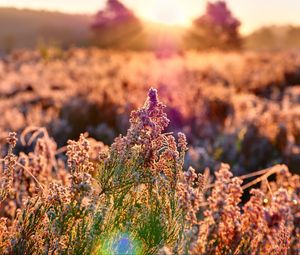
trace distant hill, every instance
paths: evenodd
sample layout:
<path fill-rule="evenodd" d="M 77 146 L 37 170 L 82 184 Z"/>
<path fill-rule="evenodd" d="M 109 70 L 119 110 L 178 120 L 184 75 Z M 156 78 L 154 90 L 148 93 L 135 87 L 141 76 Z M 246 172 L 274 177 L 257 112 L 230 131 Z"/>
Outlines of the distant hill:
<path fill-rule="evenodd" d="M 91 15 L 74 15 L 57 12 L 42 11 L 25 9 L 23 10 L 12 8 L 0 8 L 0 52 L 6 52 L 12 49 L 19 48 L 34 48 L 42 43 L 49 45 L 57 45 L 61 47 L 67 47 L 72 45 L 79 46 L 91 45 L 91 26 L 94 17 Z M 154 49 L 180 47 L 180 42 L 184 32 L 183 28 L 176 26 L 170 26 L 148 22 L 149 23 L 142 23 L 142 29 L 138 35 L 142 41 L 141 49 Z M 123 41 L 129 40 L 126 37 Z"/>
<path fill-rule="evenodd" d="M 11 8 L 0 8 L 0 54 L 16 48 L 34 48 L 40 45 L 44 45 L 49 46 L 56 45 L 63 48 L 71 46 L 81 46 L 90 45 L 92 36 L 91 25 L 94 19 L 94 15 L 78 15 L 56 12 Z M 249 35 L 243 38 L 244 46 L 245 50 L 271 50 L 294 49 L 300 50 L 300 26 L 268 26 L 260 28 Z M 141 44 L 141 49 L 150 49 L 154 50 L 180 48 L 182 47 L 182 39 L 188 30 L 177 26 L 169 26 L 152 23 L 143 23 L 142 29 L 136 38 L 129 38 Z M 127 43 L 128 39 L 121 37 Z"/>
<path fill-rule="evenodd" d="M 89 35 L 89 27 L 92 17 L 87 15 L 74 15 L 57 12 L 39 11 L 23 9 L 22 10 L 13 8 L 0 8 L 0 51 L 6 51 L 12 48 L 24 47 L 29 48 L 35 47 L 39 43 L 47 41 L 47 43 L 54 43 L 63 47 L 71 45 L 80 45 L 85 44 Z"/>
<path fill-rule="evenodd" d="M 287 49 L 296 50 L 300 50 L 300 26 L 284 25 L 282 26 L 267 26 L 260 28 L 244 38 L 244 45 L 245 49 L 256 50 L 282 50 Z"/>

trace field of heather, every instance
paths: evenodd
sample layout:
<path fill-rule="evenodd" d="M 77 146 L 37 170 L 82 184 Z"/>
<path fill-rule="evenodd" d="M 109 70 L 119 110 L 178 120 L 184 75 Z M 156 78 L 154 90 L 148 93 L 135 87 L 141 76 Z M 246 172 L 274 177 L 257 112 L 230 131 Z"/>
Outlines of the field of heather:
<path fill-rule="evenodd" d="M 161 53 L 102 50 L 94 48 L 75 48 L 64 51 L 50 48 L 45 50 L 18 50 L 0 59 L 0 254 L 154 254 L 251 255 L 259 254 L 282 255 L 297 255 L 300 251 L 300 53 L 284 51 L 273 53 L 227 52 L 209 51 L 205 52 L 187 51 L 167 56 Z"/>
<path fill-rule="evenodd" d="M 46 0 L 0 0 L 0 255 L 300 255 L 300 1 L 172 0 L 76 0 L 72 1 Z"/>
<path fill-rule="evenodd" d="M 19 51 L 0 60 L 0 113 L 2 117 L 0 124 L 0 143 L 4 144 L 8 131 L 14 131 L 19 134 L 28 126 L 45 127 L 60 147 L 64 146 L 68 139 L 78 139 L 80 133 L 88 132 L 91 137 L 109 146 L 119 134 L 125 134 L 129 126 L 129 113 L 143 104 L 146 93 L 150 87 L 156 88 L 162 101 L 167 105 L 166 112 L 171 122 L 165 132 L 185 132 L 189 145 L 189 149 L 186 159 L 186 166 L 191 165 L 200 171 L 208 167 L 213 169 L 223 162 L 229 163 L 235 174 L 239 175 L 272 166 L 277 163 L 284 163 L 294 172 L 299 174 L 300 152 L 300 54 L 291 52 L 273 53 L 198 53 L 190 51 L 168 57 L 152 53 L 125 52 L 121 53 L 90 48 L 91 49 L 72 49 L 64 52 L 52 50 L 46 52 L 36 51 Z M 23 151 L 22 144 L 18 143 L 16 150 Z"/>

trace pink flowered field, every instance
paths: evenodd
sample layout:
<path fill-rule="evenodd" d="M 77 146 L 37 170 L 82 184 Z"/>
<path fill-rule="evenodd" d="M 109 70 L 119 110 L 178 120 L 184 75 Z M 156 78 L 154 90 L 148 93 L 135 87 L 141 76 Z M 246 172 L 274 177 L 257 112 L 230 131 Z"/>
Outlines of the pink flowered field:
<path fill-rule="evenodd" d="M 243 254 L 297 254 L 299 250 L 299 192 L 300 180 L 299 175 L 292 175 L 285 165 L 278 165 L 246 175 L 234 177 L 228 164 L 221 164 L 213 179 L 208 168 L 202 173 L 197 174 L 194 168 L 190 167 L 185 172 L 183 167 L 187 146 L 186 136 L 182 133 L 175 135 L 164 131 L 170 122 L 165 111 L 165 105 L 160 102 L 156 89 L 151 88 L 148 93 L 148 97 L 143 107 L 131 112 L 129 128 L 124 136 L 117 137 L 110 148 L 87 138 L 86 134 L 81 134 L 78 141 L 69 140 L 66 148 L 57 150 L 55 142 L 50 138 L 46 129 L 29 127 L 21 134 L 20 141 L 24 146 L 35 143 L 33 152 L 16 156 L 14 152 L 17 141 L 16 133 L 10 132 L 6 140 L 8 147 L 7 155 L 1 161 L 1 189 L 0 248 L 1 254 Z M 251 187 L 249 200 L 242 202 L 242 194 Z M 67 164 L 57 156 L 66 150 Z M 253 181 L 247 183 L 243 181 L 256 176 Z M 274 181 L 270 181 L 271 175 L 276 177 Z M 252 188 L 259 183 L 260 189 Z"/>
<path fill-rule="evenodd" d="M 20 134 L 27 126 L 46 127 L 50 135 L 54 137 L 59 147 L 64 146 L 69 138 L 77 139 L 82 132 L 88 132 L 92 137 L 109 145 L 119 133 L 125 134 L 128 127 L 129 112 L 142 104 L 145 93 L 151 85 L 158 89 L 161 98 L 167 105 L 167 113 L 171 123 L 167 131 L 183 131 L 187 136 L 190 148 L 186 160 L 186 166 L 191 165 L 200 170 L 209 167 L 213 169 L 221 162 L 230 163 L 234 172 L 238 175 L 271 166 L 275 163 L 286 163 L 293 172 L 299 173 L 299 134 L 300 61 L 299 54 L 290 52 L 272 53 L 198 53 L 190 51 L 180 55 L 176 54 L 168 58 L 161 58 L 153 53 L 148 53 L 103 51 L 92 48 L 88 49 L 72 49 L 64 52 L 56 49 L 45 51 L 19 51 L 0 61 L 0 113 L 2 117 L 0 124 L 0 141 L 3 145 L 8 131 L 15 131 Z M 25 149 L 18 142 L 17 151 Z"/>
<path fill-rule="evenodd" d="M 171 255 L 295 255 L 300 253 L 300 56 L 296 26 L 266 27 L 249 36 L 242 36 L 239 29 L 243 25 L 224 0 L 206 2 L 206 8 L 186 27 L 172 26 L 183 17 L 173 2 L 161 1 L 154 6 L 159 24 L 148 23 L 144 16 L 134 12 L 122 0 L 107 0 L 106 4 L 94 17 L 26 10 L 0 9 L 5 24 L 0 32 L 0 255 L 104 255 L 108 254 Z M 245 50 L 251 49 L 269 49 L 264 52 Z M 32 50 L 16 48 L 32 46 Z"/>

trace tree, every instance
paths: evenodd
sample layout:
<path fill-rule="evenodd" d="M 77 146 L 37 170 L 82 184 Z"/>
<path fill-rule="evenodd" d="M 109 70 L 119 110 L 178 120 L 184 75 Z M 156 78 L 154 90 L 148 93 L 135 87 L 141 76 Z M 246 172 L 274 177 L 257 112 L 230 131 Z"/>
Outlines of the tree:
<path fill-rule="evenodd" d="M 127 8 L 124 4 L 117 0 L 108 0 L 105 8 L 97 13 L 91 27 L 93 31 L 93 43 L 101 47 L 108 48 L 133 48 L 137 47 L 138 43 L 139 35 L 141 31 L 141 25 L 139 20 L 132 11 Z"/>
<path fill-rule="evenodd" d="M 227 6 L 226 1 L 217 1 L 215 2 L 208 2 L 207 4 L 205 13 L 201 16 L 193 21 L 193 25 L 192 29 L 188 33 L 186 39 L 189 46 L 194 48 L 201 49 L 213 48 L 228 49 L 237 49 L 241 47 L 241 40 L 239 32 L 239 28 L 241 24 L 239 20 L 235 18 Z"/>

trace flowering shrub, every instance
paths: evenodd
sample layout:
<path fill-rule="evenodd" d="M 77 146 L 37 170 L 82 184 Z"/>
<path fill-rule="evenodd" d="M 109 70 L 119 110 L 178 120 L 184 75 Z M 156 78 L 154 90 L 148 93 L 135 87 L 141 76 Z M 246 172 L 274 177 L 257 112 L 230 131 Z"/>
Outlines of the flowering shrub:
<path fill-rule="evenodd" d="M 177 141 L 171 133 L 163 133 L 169 121 L 155 89 L 150 89 L 144 106 L 138 110 L 131 113 L 130 126 L 125 136 L 118 136 L 110 147 L 97 147 L 98 158 L 94 158 L 95 150 L 85 135 L 81 135 L 78 141 L 69 141 L 66 149 L 67 167 L 54 155 L 60 153 L 44 129 L 30 128 L 24 132 L 21 140 L 29 144 L 36 140 L 34 152 L 27 154 L 14 155 L 13 151 L 16 144 L 16 134 L 11 132 L 7 140 L 9 145 L 7 156 L 1 160 L 1 206 L 7 213 L 0 218 L 0 254 L 7 254 L 206 254 L 296 254 L 300 252 L 299 203 L 300 179 L 298 175 L 292 175 L 283 164 L 249 175 L 234 178 L 228 165 L 222 164 L 213 181 L 207 170 L 202 174 L 197 174 L 193 168 L 183 171 L 184 158 L 187 150 L 185 134 L 179 133 Z M 261 183 L 261 189 L 251 189 L 251 199 L 242 206 L 241 199 L 244 190 L 257 183 Z M 260 176 L 251 182 L 243 185 L 243 179 L 255 176 Z M 269 182 L 268 177 L 273 174 L 277 176 L 275 181 Z"/>

